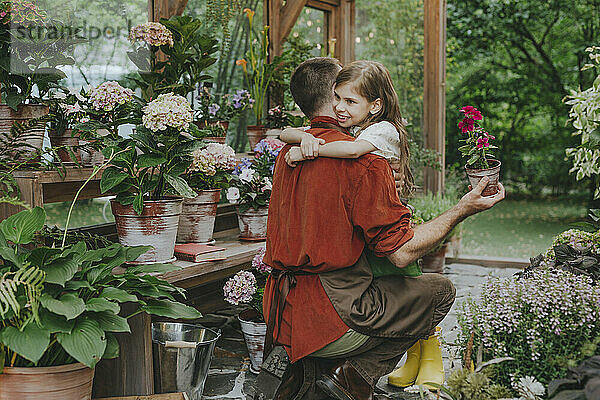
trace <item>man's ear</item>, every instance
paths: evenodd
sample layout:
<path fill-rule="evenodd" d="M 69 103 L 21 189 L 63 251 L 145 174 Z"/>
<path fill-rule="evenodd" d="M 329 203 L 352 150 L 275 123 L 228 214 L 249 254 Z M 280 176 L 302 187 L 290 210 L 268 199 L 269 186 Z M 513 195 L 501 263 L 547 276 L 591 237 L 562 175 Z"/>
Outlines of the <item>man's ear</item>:
<path fill-rule="evenodd" d="M 369 112 L 374 115 L 381 111 L 382 106 L 382 102 L 380 98 L 377 98 L 376 100 L 372 102 L 370 108 Z"/>

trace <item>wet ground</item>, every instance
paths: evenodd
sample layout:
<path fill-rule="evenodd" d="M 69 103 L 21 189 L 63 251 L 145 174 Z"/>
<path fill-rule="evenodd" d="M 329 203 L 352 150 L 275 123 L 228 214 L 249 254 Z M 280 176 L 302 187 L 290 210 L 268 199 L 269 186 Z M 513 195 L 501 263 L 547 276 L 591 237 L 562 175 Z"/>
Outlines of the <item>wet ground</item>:
<path fill-rule="evenodd" d="M 203 323 L 209 327 L 221 329 L 222 335 L 217 344 L 205 386 L 203 400 L 224 399 L 247 400 L 252 392 L 256 376 L 248 370 L 250 362 L 237 317 L 240 309 L 232 308 L 227 308 L 211 314 L 206 314 Z M 470 295 L 475 296 L 479 293 L 481 285 L 486 281 L 488 275 L 501 276 L 510 276 L 519 270 L 513 269 L 487 268 L 473 265 L 459 264 L 446 265 L 445 275 L 455 283 L 457 291 L 457 300 L 449 314 L 442 323 L 442 336 L 444 341 L 451 344 L 456 339 L 456 327 L 457 323 L 456 310 L 458 304 Z M 377 386 L 378 391 L 385 395 L 381 398 L 415 400 L 420 398 L 418 394 L 407 393 L 400 389 L 387 385 L 387 377 L 382 377 Z M 446 372 L 455 367 L 459 361 L 454 359 L 451 346 L 444 346 L 443 353 Z"/>

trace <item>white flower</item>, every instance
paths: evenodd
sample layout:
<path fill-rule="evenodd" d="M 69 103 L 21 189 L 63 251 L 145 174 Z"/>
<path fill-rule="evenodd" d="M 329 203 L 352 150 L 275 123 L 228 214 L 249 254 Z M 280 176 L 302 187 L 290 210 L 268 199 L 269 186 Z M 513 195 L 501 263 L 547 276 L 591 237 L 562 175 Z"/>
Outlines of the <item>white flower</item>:
<path fill-rule="evenodd" d="M 240 174 L 239 177 L 242 182 L 248 183 L 252 180 L 254 176 L 255 170 L 250 168 L 246 168 L 248 169 L 243 169 Z"/>
<path fill-rule="evenodd" d="M 520 396 L 520 400 L 539 400 L 544 395 L 545 391 L 544 386 L 533 377 L 527 376 L 519 379 L 518 383 L 515 384 L 515 388 L 521 397 Z"/>
<path fill-rule="evenodd" d="M 186 98 L 172 93 L 160 94 L 156 99 L 147 104 L 143 109 L 142 121 L 145 127 L 155 132 L 162 130 L 166 130 L 168 126 L 181 130 L 186 130 L 193 119 L 193 113 Z"/>
<path fill-rule="evenodd" d="M 230 203 L 235 204 L 240 197 L 240 193 L 238 188 L 234 187 L 229 187 L 231 188 L 228 188 L 226 197 Z"/>
<path fill-rule="evenodd" d="M 264 192 L 268 190 L 272 190 L 272 183 L 268 177 L 264 177 L 262 181 L 261 182 L 263 186 L 262 185 L 261 191 Z"/>

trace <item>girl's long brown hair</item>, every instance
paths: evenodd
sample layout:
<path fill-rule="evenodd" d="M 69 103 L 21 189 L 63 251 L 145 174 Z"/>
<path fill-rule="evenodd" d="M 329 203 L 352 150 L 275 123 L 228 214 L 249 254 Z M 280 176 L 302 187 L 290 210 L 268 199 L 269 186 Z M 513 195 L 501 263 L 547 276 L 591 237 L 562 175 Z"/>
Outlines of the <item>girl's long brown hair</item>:
<path fill-rule="evenodd" d="M 409 166 L 410 157 L 408 136 L 401 115 L 398 97 L 394 89 L 388 70 L 379 62 L 360 60 L 353 62 L 341 70 L 337 76 L 335 84 L 339 85 L 351 83 L 361 96 L 365 97 L 367 101 L 372 102 L 379 98 L 381 99 L 381 108 L 378 113 L 369 115 L 360 126 L 361 130 L 377 122 L 387 121 L 393 124 L 399 134 L 400 148 L 400 170 L 403 175 L 403 184 L 401 190 L 401 195 L 406 198 L 412 193 L 414 186 L 414 179 Z"/>

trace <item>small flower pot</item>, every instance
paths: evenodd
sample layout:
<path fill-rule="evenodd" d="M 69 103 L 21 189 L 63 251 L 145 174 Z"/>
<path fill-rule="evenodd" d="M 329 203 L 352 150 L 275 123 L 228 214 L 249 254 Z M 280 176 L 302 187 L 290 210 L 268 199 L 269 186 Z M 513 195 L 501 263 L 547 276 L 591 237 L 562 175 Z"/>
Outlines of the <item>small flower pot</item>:
<path fill-rule="evenodd" d="M 251 208 L 242 213 L 238 208 L 237 212 L 240 232 L 239 238 L 242 240 L 253 241 L 259 241 L 266 240 L 267 223 L 268 215 L 268 207 L 262 207 L 257 210 L 253 208 Z"/>
<path fill-rule="evenodd" d="M 14 123 L 28 124 L 31 119 L 35 119 L 43 117 L 49 113 L 49 106 L 38 104 L 23 104 L 18 106 L 17 111 L 14 110 L 7 105 L 0 104 L 0 138 L 6 141 L 13 142 L 10 138 L 13 136 L 11 129 Z M 29 158 L 42 149 L 46 122 L 42 120 L 37 122 L 20 133 L 14 144 L 16 161 L 23 161 Z"/>
<path fill-rule="evenodd" d="M 177 234 L 177 242 L 184 243 L 194 242 L 195 243 L 206 243 L 211 242 L 213 233 L 217 208 L 220 198 L 220 189 L 214 190 L 206 190 L 198 191 L 198 196 L 192 199 L 187 198 L 183 200 L 182 210 L 179 221 L 179 226 Z"/>
<path fill-rule="evenodd" d="M 485 169 L 473 169 L 466 166 L 465 167 L 471 186 L 474 188 L 485 175 L 489 178 L 489 183 L 483 191 L 481 196 L 492 196 L 498 192 L 498 185 L 501 162 L 493 159 L 487 160 L 490 167 Z"/>
<path fill-rule="evenodd" d="M 421 266 L 422 272 L 427 273 L 443 273 L 444 268 L 445 264 L 445 257 L 447 249 L 447 243 L 444 243 L 436 252 L 428 254 L 422 257 L 421 262 Z"/>
<path fill-rule="evenodd" d="M 260 141 L 266 137 L 267 129 L 262 125 L 248 125 L 247 128 L 247 135 L 250 147 L 250 152 L 254 152 L 254 148 Z"/>
<path fill-rule="evenodd" d="M 132 264 L 147 264 L 171 262 L 175 260 L 174 251 L 178 225 L 182 207 L 183 198 L 168 198 L 163 200 L 149 201 L 144 201 L 142 214 L 138 216 L 131 205 L 123 206 L 114 199 L 111 199 L 111 207 L 115 220 L 119 242 L 123 245 L 132 246 L 146 245 L 154 247 L 136 259 Z"/>
<path fill-rule="evenodd" d="M 248 309 L 241 312 L 238 317 L 243 335 L 248 349 L 251 363 L 249 369 L 251 373 L 258 374 L 262 364 L 265 338 L 267 329 L 266 323 L 262 322 L 260 317 L 254 309 Z"/>
<path fill-rule="evenodd" d="M 216 122 L 213 122 L 208 125 L 212 126 L 218 124 L 222 126 L 225 132 L 225 136 L 210 136 L 203 138 L 206 140 L 210 142 L 220 143 L 221 144 L 225 144 L 226 140 L 226 134 L 228 130 L 230 122 L 228 121 L 220 121 Z M 205 121 L 194 121 L 193 123 L 200 129 L 204 129 L 207 126 Z"/>
<path fill-rule="evenodd" d="M 76 162 L 80 163 L 82 162 L 80 150 L 79 148 L 80 140 L 77 136 L 72 136 L 72 129 L 65 129 L 63 133 L 59 134 L 55 131 L 49 129 L 48 134 L 52 147 L 56 148 L 59 147 L 63 147 L 57 151 L 57 155 L 61 162 Z M 66 148 L 66 147 L 70 148 L 74 155 L 76 160 L 72 159 L 71 153 Z"/>

